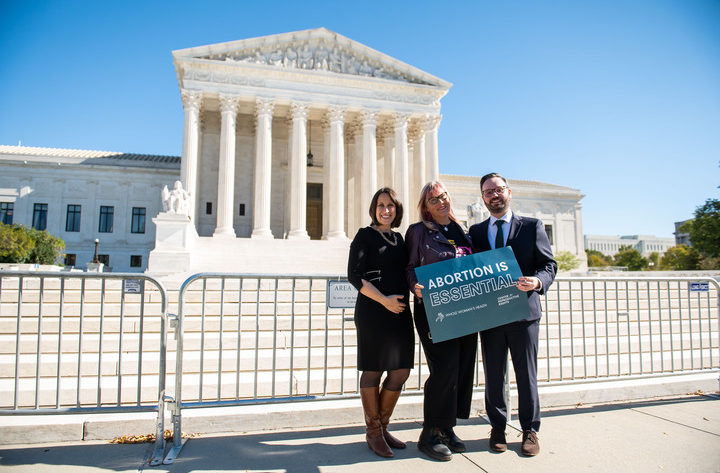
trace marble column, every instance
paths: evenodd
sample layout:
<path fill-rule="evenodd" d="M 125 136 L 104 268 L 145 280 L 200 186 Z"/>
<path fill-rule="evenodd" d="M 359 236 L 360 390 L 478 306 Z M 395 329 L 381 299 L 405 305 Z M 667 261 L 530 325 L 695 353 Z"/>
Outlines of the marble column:
<path fill-rule="evenodd" d="M 419 198 L 419 193 L 423 185 L 428 182 L 427 173 L 428 168 L 427 163 L 426 136 L 425 131 L 422 127 L 418 127 L 415 132 L 414 137 L 414 165 L 416 169 L 415 180 L 416 193 Z"/>
<path fill-rule="evenodd" d="M 362 120 L 362 151 L 361 172 L 360 183 L 361 181 L 360 204 L 360 214 L 368 218 L 367 211 L 363 212 L 363 210 L 367 209 L 373 196 L 377 189 L 377 149 L 376 134 L 377 112 L 373 111 L 363 111 L 361 116 Z"/>
<path fill-rule="evenodd" d="M 251 238 L 262 239 L 272 239 L 273 237 L 270 226 L 271 200 L 271 173 L 272 151 L 272 116 L 274 104 L 270 99 L 256 99 L 256 153 L 255 160 L 254 193 L 253 228 Z"/>
<path fill-rule="evenodd" d="M 395 180 L 395 157 L 394 134 L 394 125 L 387 124 L 383 126 L 384 140 L 384 179 L 383 183 L 384 185 L 392 188 L 397 191 L 396 181 Z"/>
<path fill-rule="evenodd" d="M 417 126 L 413 127 L 412 137 L 413 147 L 413 161 L 412 159 L 413 178 L 410 195 L 412 205 L 409 205 L 409 215 L 413 216 L 412 220 L 415 221 L 419 219 L 416 206 L 423 186 L 428 182 L 426 175 L 427 171 L 426 166 L 426 154 L 425 131 L 421 123 Z"/>
<path fill-rule="evenodd" d="M 582 230 L 582 204 L 578 203 L 574 205 L 574 217 L 573 221 L 575 238 L 576 238 L 575 246 L 575 254 L 580 257 L 582 262 L 582 256 L 584 252 L 584 238 Z M 554 247 L 559 248 L 557 245 Z"/>
<path fill-rule="evenodd" d="M 233 208 L 236 140 L 236 117 L 239 99 L 237 97 L 220 95 L 221 119 L 221 130 L 218 175 L 218 194 L 216 227 L 213 236 L 230 236 L 235 237 L 235 232 L 233 226 Z"/>
<path fill-rule="evenodd" d="M 326 112 L 320 123 L 323 136 L 323 154 L 322 159 L 323 167 L 323 171 L 322 175 L 323 179 L 323 189 L 322 198 L 323 204 L 322 209 L 323 211 L 322 236 L 323 241 L 328 239 L 329 223 L 329 201 L 330 203 L 329 185 L 330 175 L 329 177 L 330 149 L 330 123 Z"/>
<path fill-rule="evenodd" d="M 344 136 L 344 109 L 337 107 L 330 107 L 327 116 L 330 125 L 329 138 L 328 187 L 328 202 L 329 210 L 327 239 L 345 239 L 346 235 L 344 230 L 345 220 L 344 210 L 345 206 L 345 175 Z"/>
<path fill-rule="evenodd" d="M 181 92 L 181 97 L 184 110 L 184 118 L 183 141 L 181 165 L 181 181 L 185 190 L 189 193 L 191 203 L 188 210 L 190 220 L 194 222 L 195 220 L 197 200 L 197 172 L 199 148 L 199 136 L 200 122 L 199 115 L 202 103 L 202 93 L 195 91 L 191 91 L 183 89 Z"/>
<path fill-rule="evenodd" d="M 410 201 L 408 152 L 407 131 L 409 114 L 394 114 L 395 167 L 395 189 L 399 199 L 405 205 L 412 205 Z M 408 219 L 403 219 L 399 231 L 404 234 L 408 226 Z"/>
<path fill-rule="evenodd" d="M 310 239 L 306 229 L 307 173 L 306 155 L 307 151 L 307 138 L 306 133 L 308 110 L 307 104 L 293 103 L 291 107 L 292 128 L 290 148 L 291 171 L 290 180 L 290 227 L 287 239 Z"/>
<path fill-rule="evenodd" d="M 441 119 L 441 115 L 435 115 L 433 116 L 427 116 L 425 122 L 425 131 L 426 135 L 425 139 L 426 169 L 425 177 L 427 181 L 434 181 L 439 180 L 438 136 L 438 129 Z"/>

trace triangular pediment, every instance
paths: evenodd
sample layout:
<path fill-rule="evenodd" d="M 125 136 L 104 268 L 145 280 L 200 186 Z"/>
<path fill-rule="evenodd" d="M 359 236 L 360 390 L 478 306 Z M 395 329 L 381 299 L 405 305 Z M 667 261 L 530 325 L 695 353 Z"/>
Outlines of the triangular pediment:
<path fill-rule="evenodd" d="M 309 30 L 273 35 L 174 51 L 173 54 L 176 59 L 191 59 L 230 64 L 311 71 L 319 73 L 364 76 L 449 89 L 451 84 L 394 58 L 324 28 L 318 28 Z"/>

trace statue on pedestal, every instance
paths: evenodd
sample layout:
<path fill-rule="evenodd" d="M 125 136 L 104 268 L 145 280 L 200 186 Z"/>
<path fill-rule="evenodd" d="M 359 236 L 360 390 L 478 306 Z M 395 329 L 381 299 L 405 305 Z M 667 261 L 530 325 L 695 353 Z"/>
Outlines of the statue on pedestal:
<path fill-rule="evenodd" d="M 173 190 L 169 191 L 166 185 L 162 190 L 161 195 L 162 199 L 163 211 L 171 213 L 188 215 L 190 196 L 188 192 L 183 189 L 181 181 L 175 181 Z"/>
<path fill-rule="evenodd" d="M 467 206 L 468 225 L 472 225 L 474 223 L 479 223 L 486 219 L 489 215 L 484 205 L 480 202 L 475 202 Z"/>

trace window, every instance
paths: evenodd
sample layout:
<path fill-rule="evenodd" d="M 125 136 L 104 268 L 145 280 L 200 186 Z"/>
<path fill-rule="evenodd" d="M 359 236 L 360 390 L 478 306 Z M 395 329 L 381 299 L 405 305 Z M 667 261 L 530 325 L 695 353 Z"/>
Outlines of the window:
<path fill-rule="evenodd" d="M 75 266 L 76 264 L 76 254 L 69 254 L 69 253 L 65 255 L 64 264 L 66 266 Z"/>
<path fill-rule="evenodd" d="M 47 229 L 47 220 L 48 204 L 44 203 L 34 203 L 32 227 L 36 229 L 41 231 Z"/>
<path fill-rule="evenodd" d="M 100 215 L 98 232 L 103 233 L 113 233 L 113 228 L 114 206 L 100 206 Z"/>
<path fill-rule="evenodd" d="M 131 255 L 130 258 L 130 267 L 141 267 L 142 265 L 142 255 Z"/>
<path fill-rule="evenodd" d="M 145 233 L 146 208 L 142 207 L 133 207 L 132 212 L 131 233 Z"/>
<path fill-rule="evenodd" d="M 0 221 L 5 224 L 10 225 L 13 223 L 13 213 L 14 203 L 10 202 L 0 202 Z"/>
<path fill-rule="evenodd" d="M 551 245 L 555 244 L 554 243 L 553 234 L 553 229 L 552 225 L 544 225 L 545 231 L 549 239 Z"/>
<path fill-rule="evenodd" d="M 207 202 L 206 205 L 206 213 L 207 215 L 211 215 L 212 213 L 212 202 Z"/>
<path fill-rule="evenodd" d="M 65 232 L 80 232 L 81 205 L 68 204 L 67 208 L 66 221 Z"/>
<path fill-rule="evenodd" d="M 243 203 L 239 204 L 239 214 L 240 216 L 244 216 L 245 214 L 245 205 L 246 204 Z"/>
<path fill-rule="evenodd" d="M 110 266 L 110 262 L 109 255 L 105 254 L 99 254 L 98 257 L 98 261 L 106 266 Z"/>

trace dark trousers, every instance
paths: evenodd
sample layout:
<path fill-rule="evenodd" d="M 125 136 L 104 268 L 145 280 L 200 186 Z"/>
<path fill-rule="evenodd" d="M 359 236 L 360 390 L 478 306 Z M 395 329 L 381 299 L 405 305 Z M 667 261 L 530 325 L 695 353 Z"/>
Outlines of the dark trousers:
<path fill-rule="evenodd" d="M 539 320 L 515 322 L 480 332 L 482 355 L 485 377 L 485 407 L 492 426 L 504 430 L 507 422 L 507 408 L 504 396 L 504 383 L 508 349 L 510 350 L 517 384 L 519 421 L 523 430 L 539 431 L 540 423 L 540 407 L 537 386 L 537 363 Z"/>
<path fill-rule="evenodd" d="M 474 374 L 477 350 L 477 333 L 434 344 L 429 335 L 429 328 L 423 302 L 416 300 L 414 306 L 414 315 L 415 325 L 423 347 L 430 373 L 424 385 L 424 426 L 446 428 L 455 426 L 457 418 L 467 419 L 470 415 Z"/>

